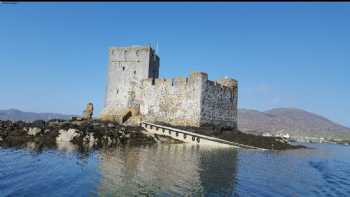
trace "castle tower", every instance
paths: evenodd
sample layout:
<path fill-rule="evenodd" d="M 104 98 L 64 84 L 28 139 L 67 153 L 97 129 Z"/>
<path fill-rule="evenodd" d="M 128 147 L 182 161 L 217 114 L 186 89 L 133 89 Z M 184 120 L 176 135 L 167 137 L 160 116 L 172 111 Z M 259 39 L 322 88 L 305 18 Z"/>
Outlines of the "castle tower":
<path fill-rule="evenodd" d="M 229 125 L 233 128 L 237 128 L 238 117 L 238 113 L 237 109 L 238 105 L 238 81 L 232 78 L 226 77 L 224 79 L 216 80 L 216 82 L 230 89 L 231 89 L 232 96 L 232 100 L 230 100 L 231 104 L 233 104 L 232 119 L 234 121 L 231 121 L 232 125 Z"/>
<path fill-rule="evenodd" d="M 154 50 L 149 46 L 130 46 L 128 47 L 113 47 L 109 49 L 108 80 L 106 90 L 104 111 L 102 112 L 102 116 L 110 115 L 117 116 L 129 109 L 135 107 L 140 104 L 137 97 L 136 99 L 136 93 L 141 84 L 141 80 L 149 78 L 159 78 L 159 57 L 156 55 Z"/>

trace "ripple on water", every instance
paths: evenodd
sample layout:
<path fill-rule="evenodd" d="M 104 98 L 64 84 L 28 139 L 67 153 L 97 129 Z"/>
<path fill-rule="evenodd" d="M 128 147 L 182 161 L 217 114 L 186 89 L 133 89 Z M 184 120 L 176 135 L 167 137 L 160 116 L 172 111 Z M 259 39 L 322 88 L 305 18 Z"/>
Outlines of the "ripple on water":
<path fill-rule="evenodd" d="M 97 175 L 91 176 L 90 169 L 94 169 L 93 165 L 86 165 L 84 168 L 88 170 L 77 170 L 82 167 L 78 165 L 79 159 L 69 154 L 63 155 L 55 151 L 45 151 L 38 154 L 34 152 L 23 149 L 22 150 L 10 149 L 0 149 L 0 170 L 1 174 L 0 179 L 0 189 L 3 196 L 21 196 L 25 194 L 27 196 L 49 196 L 62 196 L 63 194 L 67 194 L 71 196 L 73 192 L 78 195 L 88 194 L 88 192 L 83 190 L 81 186 L 90 186 L 92 190 L 95 182 L 92 184 L 86 180 L 90 179 L 94 180 Z"/>
<path fill-rule="evenodd" d="M 319 172 L 322 178 L 322 184 L 318 187 L 322 188 L 321 192 L 327 196 L 347 196 L 350 192 L 350 177 L 346 176 L 350 171 L 349 167 L 349 163 L 337 160 L 324 160 L 322 161 L 311 161 L 309 162 L 311 167 L 313 168 L 318 172 Z"/>
<path fill-rule="evenodd" d="M 350 151 L 340 146 L 331 146 L 317 145 L 315 150 L 271 151 L 254 151 L 227 149 L 216 149 L 183 145 L 175 145 L 141 146 L 137 147 L 129 146 L 98 150 L 88 153 L 69 152 L 54 150 L 47 150 L 39 153 L 23 149 L 0 149 L 0 191 L 2 196 L 19 196 L 25 194 L 29 196 L 140 196 L 146 195 L 155 196 L 318 196 L 350 196 L 350 159 L 345 155 L 350 155 Z"/>

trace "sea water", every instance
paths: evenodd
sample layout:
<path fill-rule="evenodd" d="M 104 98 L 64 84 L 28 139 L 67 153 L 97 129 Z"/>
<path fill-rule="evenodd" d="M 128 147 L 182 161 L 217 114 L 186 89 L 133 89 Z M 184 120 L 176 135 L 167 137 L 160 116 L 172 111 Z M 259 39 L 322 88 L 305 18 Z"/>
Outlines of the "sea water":
<path fill-rule="evenodd" d="M 350 196 L 350 146 L 327 144 L 306 144 L 311 149 L 305 149 L 282 151 L 263 151 L 226 148 L 217 148 L 179 144 L 175 145 L 158 144 L 145 146 L 123 146 L 86 151 L 74 146 L 54 149 L 40 149 L 30 146 L 26 148 L 8 148 L 0 147 L 0 196 L 104 196 L 318 196 Z"/>

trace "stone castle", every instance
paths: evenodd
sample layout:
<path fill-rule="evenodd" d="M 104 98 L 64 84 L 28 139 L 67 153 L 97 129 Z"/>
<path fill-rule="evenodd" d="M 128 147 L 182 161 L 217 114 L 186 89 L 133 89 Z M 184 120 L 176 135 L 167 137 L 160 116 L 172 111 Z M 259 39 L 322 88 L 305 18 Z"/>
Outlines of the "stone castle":
<path fill-rule="evenodd" d="M 213 81 L 208 80 L 208 74 L 201 72 L 194 72 L 188 77 L 180 77 L 163 79 L 159 77 L 160 58 L 150 46 L 130 46 L 128 47 L 113 47 L 109 49 L 108 79 L 107 83 L 104 109 L 101 116 L 107 119 L 111 119 L 123 122 L 133 115 L 139 117 L 143 120 L 154 122 L 162 122 L 174 125 L 199 127 L 204 126 L 216 126 L 228 128 L 237 128 L 237 109 L 238 85 L 236 80 L 227 78 L 219 80 Z"/>

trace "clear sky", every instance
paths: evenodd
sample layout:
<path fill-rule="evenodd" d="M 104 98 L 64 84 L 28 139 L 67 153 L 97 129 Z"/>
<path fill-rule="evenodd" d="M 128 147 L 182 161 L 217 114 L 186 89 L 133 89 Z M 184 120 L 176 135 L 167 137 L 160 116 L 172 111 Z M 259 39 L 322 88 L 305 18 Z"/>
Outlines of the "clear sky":
<path fill-rule="evenodd" d="M 261 110 L 266 110 L 277 107 L 294 107 L 317 113 L 339 123 L 350 126 L 350 93 L 349 89 L 350 79 L 350 3 L 220 3 L 216 4 L 210 3 L 138 3 L 45 3 L 0 4 L 0 109 L 16 108 L 26 111 L 80 114 L 89 100 L 93 101 L 97 114 L 103 109 L 108 57 L 108 48 L 114 46 L 151 43 L 154 47 L 158 42 L 158 52 L 161 60 L 160 73 L 161 77 L 186 76 L 192 71 L 206 71 L 212 80 L 227 76 L 233 77 L 239 81 L 239 107 Z"/>

